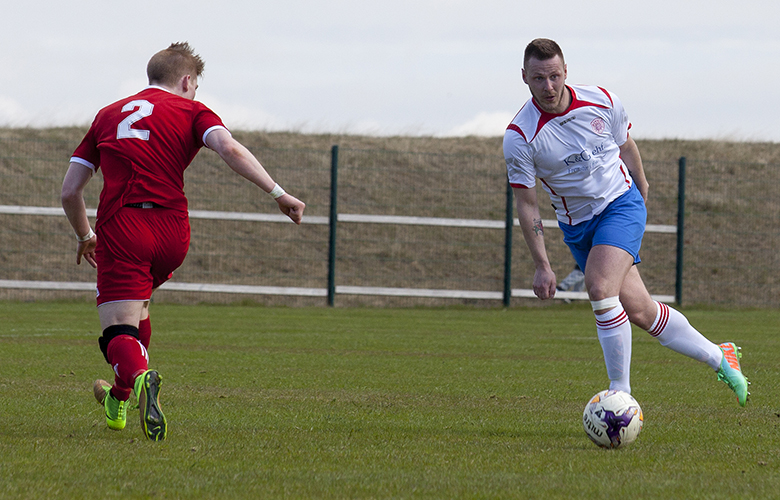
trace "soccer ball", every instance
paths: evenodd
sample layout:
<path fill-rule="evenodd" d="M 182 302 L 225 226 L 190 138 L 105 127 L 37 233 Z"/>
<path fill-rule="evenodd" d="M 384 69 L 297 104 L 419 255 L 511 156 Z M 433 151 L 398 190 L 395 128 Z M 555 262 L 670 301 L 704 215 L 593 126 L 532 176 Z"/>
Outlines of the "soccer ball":
<path fill-rule="evenodd" d="M 583 415 L 583 424 L 585 432 L 594 443 L 603 448 L 616 448 L 627 445 L 635 441 L 643 427 L 643 412 L 637 401 L 627 392 L 612 390 L 605 390 L 594 395 L 586 405 Z"/>

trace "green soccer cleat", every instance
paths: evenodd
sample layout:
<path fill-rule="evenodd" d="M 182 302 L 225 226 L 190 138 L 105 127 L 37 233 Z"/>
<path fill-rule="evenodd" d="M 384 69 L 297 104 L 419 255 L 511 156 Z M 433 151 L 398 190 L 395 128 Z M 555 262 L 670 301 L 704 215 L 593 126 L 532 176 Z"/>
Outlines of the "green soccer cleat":
<path fill-rule="evenodd" d="M 93 393 L 99 405 L 103 405 L 106 397 L 111 388 L 111 384 L 104 380 L 99 379 L 94 381 L 93 386 Z"/>
<path fill-rule="evenodd" d="M 140 410 L 140 416 L 141 426 L 147 438 L 154 441 L 165 440 L 167 433 L 167 422 L 159 404 L 159 391 L 162 377 L 154 370 L 147 370 L 136 378 L 134 391 L 138 397 L 138 403 Z"/>
<path fill-rule="evenodd" d="M 107 426 L 113 430 L 121 430 L 125 428 L 126 424 L 126 401 L 118 401 L 110 392 L 106 392 L 104 400 L 104 404 Z"/>
<path fill-rule="evenodd" d="M 738 402 L 741 407 L 745 406 L 749 397 L 748 387 L 749 383 L 746 377 L 743 375 L 739 359 L 742 357 L 740 350 L 734 343 L 729 342 L 718 345 L 724 355 L 717 373 L 718 380 L 723 381 L 736 393 Z"/>

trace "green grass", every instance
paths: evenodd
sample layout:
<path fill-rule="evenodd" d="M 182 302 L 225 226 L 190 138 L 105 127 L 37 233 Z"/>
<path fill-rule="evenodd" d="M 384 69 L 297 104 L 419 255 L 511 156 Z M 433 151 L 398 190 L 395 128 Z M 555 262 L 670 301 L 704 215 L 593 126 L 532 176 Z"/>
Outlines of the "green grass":
<path fill-rule="evenodd" d="M 632 376 L 633 393 L 644 409 L 645 427 L 637 442 L 625 449 L 608 451 L 595 448 L 582 431 L 581 413 L 589 397 L 608 385 L 591 312 L 581 306 L 502 310 L 440 309 L 297 309 L 242 306 L 200 306 L 152 305 L 151 363 L 164 377 L 161 399 L 170 427 L 166 442 L 150 443 L 142 437 L 136 411 L 130 413 L 125 431 L 110 431 L 91 393 L 92 380 L 112 376 L 97 347 L 99 329 L 95 307 L 81 303 L 2 303 L 0 308 L 0 498 L 617 498 L 777 498 L 780 487 L 780 454 L 778 392 L 780 311 L 686 310 L 690 321 L 714 341 L 734 340 L 744 348 L 743 366 L 752 383 L 752 399 L 744 410 L 709 368 L 663 348 L 644 332 L 635 331 Z"/>

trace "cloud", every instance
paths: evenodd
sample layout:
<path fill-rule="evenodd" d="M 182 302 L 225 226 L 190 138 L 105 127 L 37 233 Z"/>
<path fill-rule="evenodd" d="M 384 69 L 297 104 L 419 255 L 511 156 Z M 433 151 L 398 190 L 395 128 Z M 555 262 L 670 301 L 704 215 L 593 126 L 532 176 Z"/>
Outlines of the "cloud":
<path fill-rule="evenodd" d="M 0 126 L 9 127 L 29 126 L 30 119 L 29 115 L 22 105 L 15 99 L 5 96 L 0 96 Z"/>
<path fill-rule="evenodd" d="M 356 0 L 265 2 L 234 0 L 202 16 L 212 3 L 203 0 L 191 0 L 183 11 L 178 2 L 158 2 L 156 16 L 133 25 L 133 42 L 118 35 L 115 20 L 127 15 L 124 3 L 86 0 L 75 6 L 51 0 L 17 3 L 0 18 L 0 42 L 19 49 L 0 53 L 0 126 L 52 126 L 89 123 L 99 108 L 145 87 L 144 68 L 151 54 L 175 40 L 187 40 L 207 59 L 207 71 L 198 98 L 215 110 L 232 129 L 346 132 L 375 135 L 500 136 L 516 110 L 529 97 L 519 76 L 523 49 L 529 40 L 540 35 L 558 40 L 567 58 L 570 83 L 598 84 L 621 96 L 639 137 L 719 137 L 733 129 L 746 139 L 780 140 L 780 130 L 767 110 L 766 92 L 745 90 L 743 72 L 761 67 L 762 83 L 780 78 L 780 66 L 769 64 L 780 52 L 780 32 L 773 27 L 780 13 L 780 2 L 752 2 L 748 10 L 736 1 L 710 0 L 705 13 L 697 6 L 677 0 L 630 3 L 608 0 L 596 11 L 600 26 L 620 26 L 624 29 L 576 30 L 582 21 L 581 2 L 566 0 L 557 4 L 559 16 L 549 16 L 547 4 L 496 0 L 404 0 L 372 4 Z M 521 20 L 534 19 L 528 27 Z"/>
<path fill-rule="evenodd" d="M 253 106 L 238 104 L 232 101 L 228 101 L 215 97 L 212 93 L 198 92 L 197 99 L 202 102 L 220 116 L 227 127 L 234 130 L 247 130 L 280 131 L 296 128 L 286 121 L 263 109 Z"/>
<path fill-rule="evenodd" d="M 514 117 L 514 112 L 481 112 L 468 121 L 449 130 L 439 135 L 446 137 L 481 136 L 490 137 L 502 136 L 507 126 Z"/>

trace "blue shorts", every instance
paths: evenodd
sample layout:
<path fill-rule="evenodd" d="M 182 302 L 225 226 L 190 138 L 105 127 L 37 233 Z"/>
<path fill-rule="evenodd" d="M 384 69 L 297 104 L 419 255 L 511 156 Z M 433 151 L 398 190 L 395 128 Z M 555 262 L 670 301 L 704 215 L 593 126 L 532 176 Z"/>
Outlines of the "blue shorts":
<path fill-rule="evenodd" d="M 636 186 L 632 185 L 628 191 L 609 204 L 604 211 L 590 220 L 582 222 L 576 225 L 570 225 L 559 222 L 559 226 L 564 234 L 564 241 L 568 246 L 579 267 L 584 271 L 590 250 L 595 245 L 607 245 L 623 249 L 634 257 L 634 265 L 642 261 L 638 256 L 646 224 L 647 214 L 646 206 L 642 197 Z"/>

